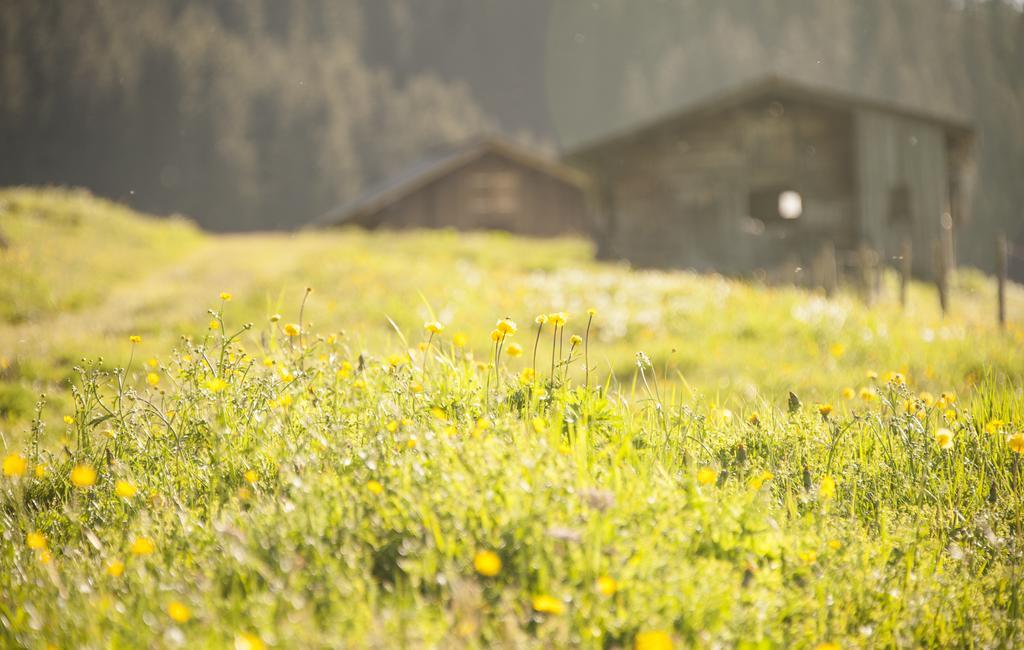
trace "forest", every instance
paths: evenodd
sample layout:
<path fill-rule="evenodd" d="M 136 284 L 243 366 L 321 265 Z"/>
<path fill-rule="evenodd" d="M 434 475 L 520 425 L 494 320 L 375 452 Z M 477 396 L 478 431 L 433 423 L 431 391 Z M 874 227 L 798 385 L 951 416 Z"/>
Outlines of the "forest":
<path fill-rule="evenodd" d="M 1001 229 L 1017 237 L 1024 194 L 1024 77 L 1024 20 L 1018 4 L 1004 1 L 888 0 L 825 4 L 800 0 L 677 0 L 639 5 L 625 0 L 482 2 L 474 0 L 413 1 L 245 0 L 85 0 L 78 2 L 10 0 L 0 5 L 0 184 L 56 184 L 78 186 L 157 214 L 185 213 L 208 230 L 294 229 L 434 148 L 484 130 L 499 130 L 550 149 L 565 149 L 723 87 L 768 72 L 840 86 L 853 92 L 962 115 L 977 125 L 978 190 L 968 233 L 960 238 L 960 255 L 966 263 L 988 268 L 992 238 Z"/>

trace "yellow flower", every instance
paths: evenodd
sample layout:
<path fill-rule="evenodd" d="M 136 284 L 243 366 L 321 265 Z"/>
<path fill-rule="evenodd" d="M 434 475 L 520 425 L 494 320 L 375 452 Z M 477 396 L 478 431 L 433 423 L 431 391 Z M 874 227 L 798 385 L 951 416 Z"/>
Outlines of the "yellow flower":
<path fill-rule="evenodd" d="M 929 392 L 921 392 L 918 397 L 924 403 L 926 407 L 930 407 L 935 403 L 935 399 L 933 395 Z"/>
<path fill-rule="evenodd" d="M 447 421 L 447 414 L 442 408 L 438 407 L 434 407 L 430 410 L 435 419 L 442 421 Z"/>
<path fill-rule="evenodd" d="M 600 576 L 596 582 L 596 587 L 598 592 L 607 597 L 614 595 L 618 589 L 618 584 L 616 580 L 608 576 Z"/>
<path fill-rule="evenodd" d="M 715 470 L 710 467 L 703 467 L 697 471 L 697 480 L 702 485 L 708 485 L 714 483 L 717 477 Z"/>
<path fill-rule="evenodd" d="M 935 433 L 935 439 L 936 443 L 941 449 L 946 450 L 952 448 L 953 444 L 953 432 L 946 428 L 939 428 Z"/>
<path fill-rule="evenodd" d="M 158 374 L 153 372 L 149 372 L 147 376 L 147 383 L 151 386 L 156 386 L 160 383 L 160 378 Z"/>
<path fill-rule="evenodd" d="M 571 346 L 579 346 L 582 342 L 582 337 L 574 334 L 570 337 L 569 341 Z"/>
<path fill-rule="evenodd" d="M 76 487 L 84 489 L 88 488 L 94 485 L 96 480 L 96 472 L 94 468 L 86 464 L 81 464 L 74 467 L 70 475 L 71 481 Z"/>
<path fill-rule="evenodd" d="M 10 477 L 21 477 L 26 473 L 27 467 L 27 461 L 24 457 L 17 453 L 13 453 L 6 456 L 3 461 L 3 475 Z"/>
<path fill-rule="evenodd" d="M 127 499 L 133 497 L 138 491 L 136 486 L 130 482 L 123 480 L 118 480 L 115 485 L 115 492 L 119 497 Z"/>
<path fill-rule="evenodd" d="M 546 614 L 559 615 L 565 612 L 565 606 L 563 602 L 556 598 L 549 595 L 540 595 L 532 597 L 532 606 L 535 611 Z"/>
<path fill-rule="evenodd" d="M 232 294 L 228 292 L 221 292 L 220 295 L 221 300 L 225 302 L 230 301 L 232 298 Z"/>
<path fill-rule="evenodd" d="M 839 550 L 842 545 L 840 541 L 836 539 L 831 539 L 827 541 L 827 546 L 832 550 Z"/>
<path fill-rule="evenodd" d="M 416 394 L 422 393 L 424 389 L 422 385 L 418 382 L 412 382 L 409 386 L 410 390 Z"/>
<path fill-rule="evenodd" d="M 106 573 L 110 576 L 116 578 L 124 574 L 125 566 L 124 562 L 118 559 L 114 559 L 109 562 L 106 567 Z"/>
<path fill-rule="evenodd" d="M 63 415 L 63 421 L 68 425 L 73 425 L 75 421 L 73 416 L 69 415 L 65 415 L 64 417 Z"/>
<path fill-rule="evenodd" d="M 265 650 L 265 645 L 260 637 L 252 633 L 240 633 L 235 637 L 234 644 L 234 650 Z"/>
<path fill-rule="evenodd" d="M 209 391 L 216 393 L 223 391 L 228 385 L 224 380 L 218 377 L 211 377 L 204 382 L 203 385 Z"/>
<path fill-rule="evenodd" d="M 832 356 L 836 358 L 840 358 L 844 355 L 845 351 L 845 346 L 841 343 L 836 343 L 832 344 L 830 348 L 830 352 Z"/>
<path fill-rule="evenodd" d="M 258 481 L 258 473 L 251 469 L 244 472 L 244 478 L 248 483 L 253 484 Z"/>
<path fill-rule="evenodd" d="M 283 330 L 287 337 L 297 337 L 300 333 L 300 329 L 298 325 L 289 323 L 284 326 Z"/>
<path fill-rule="evenodd" d="M 399 353 L 394 353 L 389 355 L 387 359 L 388 363 L 391 367 L 396 368 L 404 364 L 407 359 L 407 355 L 397 354 Z"/>
<path fill-rule="evenodd" d="M 992 434 L 996 434 L 1002 431 L 1006 424 L 1007 423 L 1000 419 L 993 419 L 988 422 L 985 427 L 986 433 Z"/>
<path fill-rule="evenodd" d="M 208 323 L 208 329 L 212 330 L 216 330 L 220 329 L 220 324 L 215 318 Z"/>
<path fill-rule="evenodd" d="M 901 386 L 906 384 L 905 378 L 903 374 L 898 372 L 891 372 L 886 375 L 885 379 L 887 384 L 892 384 Z"/>
<path fill-rule="evenodd" d="M 1007 442 L 1011 450 L 1019 454 L 1024 454 L 1024 432 L 1018 432 L 1008 436 Z"/>
<path fill-rule="evenodd" d="M 941 397 L 946 403 L 951 404 L 955 403 L 957 400 L 957 396 L 952 392 L 942 392 Z"/>
<path fill-rule="evenodd" d="M 379 482 L 375 480 L 371 480 L 367 482 L 367 489 L 373 494 L 377 495 L 381 494 L 384 490 L 383 485 Z"/>
<path fill-rule="evenodd" d="M 36 478 L 41 479 L 45 477 L 47 472 L 47 468 L 44 465 L 40 464 L 35 467 L 34 472 Z"/>
<path fill-rule="evenodd" d="M 158 364 L 158 360 L 155 358 L 149 358 L 146 363 L 150 368 L 156 368 Z"/>
<path fill-rule="evenodd" d="M 634 639 L 634 650 L 672 650 L 673 646 L 673 642 L 671 636 L 666 632 L 658 630 L 644 631 L 637 634 Z"/>
<path fill-rule="evenodd" d="M 568 319 L 568 315 L 564 312 L 558 312 L 547 315 L 548 321 L 552 323 L 555 327 L 564 326 Z"/>
<path fill-rule="evenodd" d="M 823 418 L 827 418 L 833 411 L 833 406 L 827 403 L 818 405 L 818 410 L 820 414 Z"/>
<path fill-rule="evenodd" d="M 814 650 L 841 650 L 841 647 L 837 643 L 831 642 L 822 642 L 815 646 Z"/>
<path fill-rule="evenodd" d="M 444 331 L 444 326 L 440 322 L 436 321 L 429 321 L 424 323 L 424 329 L 432 334 L 439 334 Z"/>
<path fill-rule="evenodd" d="M 495 553 L 489 550 L 481 550 L 474 555 L 473 566 L 478 573 L 486 577 L 492 577 L 497 575 L 500 571 L 502 567 L 502 562 L 499 556 Z"/>
<path fill-rule="evenodd" d="M 519 376 L 519 381 L 523 384 L 532 384 L 535 380 L 535 372 L 533 368 L 527 367 L 522 370 Z"/>
<path fill-rule="evenodd" d="M 35 550 L 41 550 L 47 548 L 47 542 L 45 536 L 41 533 L 37 531 L 34 531 L 27 534 L 26 539 L 26 543 L 29 548 Z"/>
<path fill-rule="evenodd" d="M 504 335 L 511 336 L 517 332 L 517 326 L 515 322 L 508 317 L 497 322 L 495 328 Z"/>
<path fill-rule="evenodd" d="M 755 491 L 760 489 L 765 482 L 774 478 L 774 475 L 768 471 L 762 471 L 761 473 L 753 477 L 750 481 L 750 487 Z"/>
<path fill-rule="evenodd" d="M 517 358 L 523 355 L 523 347 L 517 343 L 510 343 L 506 351 L 508 356 L 511 358 Z"/>
<path fill-rule="evenodd" d="M 151 554 L 155 551 L 155 544 L 152 539 L 145 537 L 136 537 L 131 545 L 130 550 L 134 555 L 143 556 L 147 556 Z"/>
<path fill-rule="evenodd" d="M 542 325 L 548 322 L 548 316 L 545 314 L 541 314 L 536 316 L 534 322 L 539 325 Z"/>
<path fill-rule="evenodd" d="M 753 412 L 748 416 L 747 421 L 751 424 L 755 426 L 760 426 L 761 421 L 758 412 Z"/>
<path fill-rule="evenodd" d="M 872 387 L 864 386 L 860 391 L 860 398 L 865 401 L 869 402 L 874 401 L 877 397 L 877 391 Z"/>
<path fill-rule="evenodd" d="M 191 610 L 184 604 L 176 600 L 170 602 L 167 607 L 167 613 L 170 618 L 176 622 L 181 623 L 186 623 L 192 618 Z"/>
<path fill-rule="evenodd" d="M 43 549 L 37 553 L 37 557 L 39 562 L 43 564 L 49 564 L 52 560 L 52 555 L 49 550 Z"/>
<path fill-rule="evenodd" d="M 453 336 L 452 341 L 453 345 L 458 348 L 465 347 L 468 342 L 468 338 L 466 334 L 462 332 L 458 332 Z"/>
<path fill-rule="evenodd" d="M 495 329 L 490 332 L 490 339 L 494 342 L 498 342 L 504 338 L 504 334 L 498 329 Z"/>
<path fill-rule="evenodd" d="M 874 381 L 878 379 L 878 373 L 873 370 L 867 370 L 865 374 L 866 378 L 871 381 Z"/>
<path fill-rule="evenodd" d="M 596 316 L 597 312 L 596 308 L 591 307 L 586 310 L 587 315 L 591 317 L 592 317 Z"/>
<path fill-rule="evenodd" d="M 132 335 L 128 338 L 131 344 L 136 344 L 141 343 L 142 339 L 141 336 L 137 335 Z"/>
<path fill-rule="evenodd" d="M 842 394 L 843 399 L 847 400 L 851 400 L 857 395 L 852 387 L 847 387 L 842 390 L 841 396 Z"/>
<path fill-rule="evenodd" d="M 836 484 L 834 479 L 830 476 L 827 475 L 823 477 L 819 486 L 819 494 L 822 499 L 829 500 L 834 499 L 836 492 Z"/>

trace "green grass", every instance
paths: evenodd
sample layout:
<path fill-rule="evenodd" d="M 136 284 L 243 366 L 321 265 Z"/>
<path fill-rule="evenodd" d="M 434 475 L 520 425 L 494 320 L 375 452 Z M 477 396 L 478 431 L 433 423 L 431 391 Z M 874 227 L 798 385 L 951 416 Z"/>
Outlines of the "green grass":
<path fill-rule="evenodd" d="M 915 284 L 906 313 L 895 304 L 892 278 L 881 303 L 869 310 L 850 293 L 828 300 L 811 293 L 681 273 L 636 272 L 591 261 L 589 247 L 574 241 L 534 242 L 493 235 L 314 233 L 286 236 L 208 237 L 179 225 L 146 222 L 167 255 L 136 277 L 111 266 L 88 277 L 92 257 L 69 237 L 53 235 L 89 298 L 76 308 L 14 307 L 25 316 L 0 328 L 0 431 L 10 453 L 26 458 L 26 476 L 1 478 L 3 538 L 0 549 L 0 640 L 14 647 L 230 646 L 252 637 L 272 647 L 632 647 L 645 631 L 661 633 L 682 647 L 953 646 L 1010 647 L 1021 644 L 1021 457 L 1007 441 L 1024 427 L 1024 330 L 995 328 L 992 282 L 968 271 L 959 276 L 952 315 L 942 318 L 930 288 Z M 541 331 L 535 382 L 522 374 L 533 365 L 536 313 L 570 313 L 552 381 L 552 325 Z M 54 202 L 53 211 L 101 213 L 122 210 L 93 200 L 21 190 L 24 204 Z M 488 332 L 504 316 L 518 321 L 522 357 L 508 358 L 508 341 L 495 371 Z M 45 268 L 27 227 L 9 230 L 9 256 L 29 255 L 26 268 Z M 97 470 L 96 485 L 76 488 L 69 479 L 77 464 Z M 501 570 L 487 577 L 474 568 L 475 556 L 496 552 Z M 425 351 L 423 322 L 437 318 L 447 326 Z M 1020 287 L 1012 287 L 1010 318 L 1019 324 L 1024 308 Z M 152 555 L 132 554 L 132 543 L 142 536 L 154 542 Z M 569 334 L 585 335 L 589 355 L 570 349 Z M 42 532 L 48 550 L 28 548 L 26 534 Z M 115 482 L 129 481 L 139 493 L 118 497 Z M 937 444 L 940 427 L 953 432 L 950 449 Z M 172 603 L 188 610 L 187 622 L 168 615 Z M 283 325 L 302 323 L 302 337 L 288 337 Z M 159 230 L 188 233 L 178 246 Z M 126 563 L 122 576 L 106 572 L 114 560 Z M 588 336 L 586 308 L 598 310 Z"/>

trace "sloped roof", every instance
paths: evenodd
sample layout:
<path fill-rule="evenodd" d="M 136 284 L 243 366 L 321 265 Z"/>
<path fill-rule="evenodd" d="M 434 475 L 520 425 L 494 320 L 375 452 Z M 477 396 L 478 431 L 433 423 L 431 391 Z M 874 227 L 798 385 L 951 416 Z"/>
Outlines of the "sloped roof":
<path fill-rule="evenodd" d="M 418 160 L 373 186 L 354 199 L 331 210 L 312 221 L 309 227 L 322 227 L 340 225 L 385 208 L 438 179 L 489 153 L 498 155 L 577 187 L 585 188 L 589 181 L 584 174 L 558 161 L 526 148 L 504 137 L 489 134 L 472 138 L 452 148 Z"/>
<path fill-rule="evenodd" d="M 566 154 L 569 158 L 589 152 L 638 135 L 669 122 L 688 120 L 710 115 L 768 96 L 801 101 L 840 110 L 859 108 L 881 111 L 939 125 L 949 133 L 958 136 L 970 136 L 973 126 L 965 116 L 946 112 L 858 94 L 828 86 L 813 84 L 778 75 L 764 75 L 727 88 L 721 91 L 701 96 L 654 117 L 630 126 L 595 137 L 577 144 Z"/>

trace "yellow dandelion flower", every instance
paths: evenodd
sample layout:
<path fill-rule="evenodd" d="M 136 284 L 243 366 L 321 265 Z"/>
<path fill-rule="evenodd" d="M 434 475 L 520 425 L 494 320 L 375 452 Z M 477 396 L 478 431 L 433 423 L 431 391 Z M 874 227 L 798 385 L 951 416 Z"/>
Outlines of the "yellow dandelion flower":
<path fill-rule="evenodd" d="M 495 577 L 501 570 L 502 566 L 502 562 L 499 556 L 491 550 L 481 550 L 475 554 L 473 562 L 474 569 L 481 575 L 487 577 Z"/>
<path fill-rule="evenodd" d="M 565 609 L 565 605 L 561 600 L 549 595 L 540 595 L 532 597 L 532 608 L 537 612 L 546 614 L 557 615 L 564 613 Z"/>
<path fill-rule="evenodd" d="M 138 335 L 132 335 L 128 338 L 131 344 L 136 344 L 141 343 L 142 339 L 142 337 Z"/>
<path fill-rule="evenodd" d="M 220 328 L 220 322 L 215 319 L 212 320 L 208 322 L 208 329 L 213 330 L 219 330 Z"/>
<path fill-rule="evenodd" d="M 418 439 L 414 436 L 410 436 L 406 442 L 406 447 L 410 449 L 415 448 L 418 443 Z"/>
<path fill-rule="evenodd" d="M 85 464 L 78 464 L 72 470 L 70 476 L 71 482 L 77 487 L 83 489 L 89 488 L 95 484 L 97 475 L 95 469 L 89 465 Z"/>
<path fill-rule="evenodd" d="M 517 331 L 517 326 L 515 322 L 508 317 L 497 322 L 495 326 L 496 329 L 506 336 L 513 336 Z"/>
<path fill-rule="evenodd" d="M 851 387 L 847 387 L 843 389 L 841 394 L 843 399 L 848 400 L 852 400 L 856 395 L 855 390 Z"/>
<path fill-rule="evenodd" d="M 442 408 L 438 407 L 432 407 L 431 412 L 435 419 L 442 421 L 447 421 L 447 414 Z"/>
<path fill-rule="evenodd" d="M 618 591 L 618 584 L 616 580 L 608 576 L 600 576 L 596 582 L 596 588 L 599 593 L 606 597 L 610 597 Z"/>
<path fill-rule="evenodd" d="M 844 355 L 846 347 L 841 343 L 838 342 L 831 345 L 830 350 L 830 354 L 835 358 L 840 358 Z"/>
<path fill-rule="evenodd" d="M 586 312 L 588 316 L 593 317 L 597 315 L 597 311 L 595 308 L 591 307 L 586 310 Z"/>
<path fill-rule="evenodd" d="M 154 387 L 158 385 L 160 381 L 160 377 L 157 373 L 151 372 L 147 374 L 147 382 L 149 385 Z"/>
<path fill-rule="evenodd" d="M 535 372 L 533 368 L 528 367 L 522 370 L 519 375 L 519 381 L 523 384 L 532 384 L 535 380 Z"/>
<path fill-rule="evenodd" d="M 833 411 L 833 405 L 826 403 L 824 404 L 819 404 L 817 408 L 819 413 L 823 418 L 827 418 Z"/>
<path fill-rule="evenodd" d="M 46 549 L 37 552 L 37 557 L 38 561 L 42 564 L 49 564 L 52 560 L 52 555 L 50 551 Z"/>
<path fill-rule="evenodd" d="M 993 419 L 988 422 L 985 427 L 985 432 L 991 434 L 997 434 L 1001 432 L 1006 425 L 1006 422 L 1002 420 L 997 418 L 998 419 Z"/>
<path fill-rule="evenodd" d="M 798 553 L 798 557 L 806 564 L 813 564 L 817 559 L 817 553 L 812 550 L 807 551 L 803 551 Z"/>
<path fill-rule="evenodd" d="M 141 536 L 134 539 L 130 547 L 131 553 L 138 556 L 147 556 L 155 552 L 156 547 L 154 541 L 147 537 Z"/>
<path fill-rule="evenodd" d="M 673 646 L 673 642 L 670 634 L 664 631 L 656 630 L 640 631 L 634 638 L 634 650 L 672 650 Z"/>
<path fill-rule="evenodd" d="M 564 326 L 568 319 L 568 315 L 564 312 L 557 312 L 548 315 L 548 321 L 552 323 L 556 327 Z"/>
<path fill-rule="evenodd" d="M 187 623 L 192 618 L 192 614 L 190 608 L 179 601 L 170 601 L 167 607 L 167 615 L 173 620 L 178 623 Z"/>
<path fill-rule="evenodd" d="M 708 485 L 714 483 L 717 477 L 717 473 L 712 467 L 701 467 L 697 473 L 697 480 L 702 485 Z"/>
<path fill-rule="evenodd" d="M 1007 442 L 1011 450 L 1019 454 L 1024 454 L 1024 432 L 1017 432 L 1007 437 Z"/>
<path fill-rule="evenodd" d="M 748 416 L 747 421 L 752 425 L 756 426 L 760 426 L 761 422 L 759 414 L 757 412 L 753 412 Z"/>
<path fill-rule="evenodd" d="M 250 484 L 255 484 L 258 480 L 258 475 L 256 471 L 249 469 L 244 474 L 244 479 Z"/>
<path fill-rule="evenodd" d="M 942 450 L 947 450 L 953 447 L 953 432 L 947 428 L 939 428 L 934 435 L 936 443 Z"/>
<path fill-rule="evenodd" d="M 763 471 L 751 479 L 749 483 L 750 487 L 755 491 L 760 490 L 765 482 L 774 478 L 774 475 L 768 471 Z"/>
<path fill-rule="evenodd" d="M 122 576 L 125 570 L 125 563 L 117 558 L 109 562 L 106 567 L 106 573 L 110 576 L 116 578 Z"/>
<path fill-rule="evenodd" d="M 30 549 L 37 550 L 41 550 L 47 548 L 47 541 L 44 535 L 36 530 L 26 535 L 26 544 Z"/>
<path fill-rule="evenodd" d="M 523 349 L 521 345 L 517 343 L 510 343 L 506 351 L 507 355 L 511 358 L 517 358 L 523 355 Z"/>
<path fill-rule="evenodd" d="M 299 326 L 295 324 L 289 323 L 284 326 L 283 330 L 287 337 L 298 337 L 301 331 Z"/>
<path fill-rule="evenodd" d="M 117 480 L 115 486 L 115 491 L 116 495 L 122 498 L 127 499 L 135 496 L 138 490 L 134 484 L 125 480 Z"/>
<path fill-rule="evenodd" d="M 870 402 L 877 400 L 877 392 L 875 388 L 867 386 L 860 389 L 860 397 L 863 401 Z"/>
<path fill-rule="evenodd" d="M 231 293 L 227 292 L 221 292 L 220 295 L 220 299 L 225 302 L 230 301 L 233 297 Z"/>
<path fill-rule="evenodd" d="M 444 326 L 438 321 L 429 321 L 424 323 L 424 329 L 434 335 L 440 334 L 444 330 Z"/>
<path fill-rule="evenodd" d="M 375 480 L 369 480 L 366 485 L 367 488 L 372 494 L 377 495 L 381 494 L 384 490 L 383 485 L 379 482 Z"/>
<path fill-rule="evenodd" d="M 570 337 L 569 341 L 571 346 L 579 346 L 582 342 L 582 337 L 574 334 Z"/>
<path fill-rule="evenodd" d="M 234 642 L 234 650 L 265 650 L 266 646 L 260 637 L 252 633 L 241 633 L 236 636 Z"/>
<path fill-rule="evenodd" d="M 64 415 L 63 418 L 64 423 L 68 425 L 73 425 L 75 421 L 74 417 L 70 415 Z"/>
<path fill-rule="evenodd" d="M 957 397 L 955 393 L 951 392 L 941 392 L 941 399 L 945 401 L 948 404 L 953 404 L 957 402 Z"/>
<path fill-rule="evenodd" d="M 453 345 L 458 348 L 461 348 L 466 346 L 468 342 L 468 336 L 462 332 L 458 332 L 453 335 L 452 340 Z"/>
<path fill-rule="evenodd" d="M 37 479 L 44 479 L 47 473 L 47 469 L 45 465 L 39 464 L 34 469 L 34 474 Z"/>
<path fill-rule="evenodd" d="M 155 358 L 149 358 L 146 363 L 148 367 L 153 368 L 157 367 L 159 361 Z"/>
<path fill-rule="evenodd" d="M 548 316 L 545 314 L 541 314 L 536 316 L 534 320 L 535 324 L 542 325 L 548 323 Z"/>
<path fill-rule="evenodd" d="M 393 353 L 387 357 L 387 362 L 392 368 L 396 368 L 406 363 L 408 357 L 405 355 L 397 353 Z"/>
<path fill-rule="evenodd" d="M 2 468 L 4 476 L 15 478 L 23 477 L 27 470 L 27 460 L 21 455 L 17 453 L 12 453 L 4 457 Z"/>
<path fill-rule="evenodd" d="M 832 550 L 839 550 L 842 545 L 840 541 L 836 539 L 830 539 L 827 543 L 828 548 Z"/>
<path fill-rule="evenodd" d="M 505 336 L 499 329 L 495 329 L 490 332 L 490 337 L 491 341 L 496 342 L 494 343 L 501 341 Z"/>
<path fill-rule="evenodd" d="M 822 499 L 826 500 L 830 500 L 834 498 L 836 494 L 836 482 L 831 476 L 827 475 L 823 477 L 819 486 L 819 494 Z"/>
<path fill-rule="evenodd" d="M 921 392 L 918 397 L 921 402 L 923 402 L 926 407 L 931 407 L 935 403 L 935 399 L 933 395 L 929 392 Z"/>
<path fill-rule="evenodd" d="M 228 385 L 226 381 L 218 377 L 212 377 L 203 382 L 203 387 L 212 392 L 217 393 L 223 391 Z"/>

